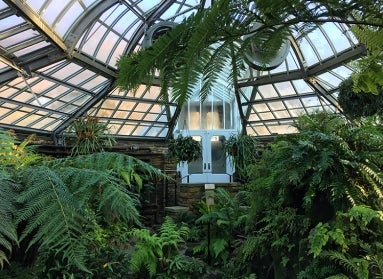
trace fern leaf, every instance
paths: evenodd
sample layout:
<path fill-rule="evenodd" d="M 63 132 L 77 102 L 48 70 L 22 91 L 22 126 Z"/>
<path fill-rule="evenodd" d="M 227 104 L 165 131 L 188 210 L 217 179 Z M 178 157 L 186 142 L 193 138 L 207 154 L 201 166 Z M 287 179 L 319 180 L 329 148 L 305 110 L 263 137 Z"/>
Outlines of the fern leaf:
<path fill-rule="evenodd" d="M 215 256 L 216 257 L 218 256 L 227 249 L 228 245 L 228 243 L 226 239 L 214 239 L 212 242 L 212 249 L 213 253 Z"/>
<path fill-rule="evenodd" d="M 12 250 L 12 245 L 18 243 L 18 236 L 16 230 L 16 226 L 13 219 L 14 217 L 14 213 L 16 210 L 15 204 L 17 185 L 6 176 L 0 175 L 0 236 L 0 269 L 4 267 L 4 263 L 8 263 L 8 257 Z"/>
<path fill-rule="evenodd" d="M 27 225 L 20 238 L 22 239 L 32 234 L 32 238 L 29 247 L 38 242 L 41 247 L 60 255 L 68 261 L 68 265 L 76 266 L 84 271 L 89 272 L 85 266 L 85 258 L 87 251 L 84 243 L 81 238 L 84 233 L 83 224 L 87 223 L 83 216 L 85 216 L 74 197 L 70 192 L 57 173 L 46 167 L 27 168 L 21 172 L 21 178 L 26 186 L 18 197 L 17 201 L 25 206 L 17 214 L 17 222 L 26 221 Z"/>
<path fill-rule="evenodd" d="M 130 266 L 133 272 L 138 272 L 144 267 L 148 272 L 151 278 L 156 274 L 157 266 L 159 260 L 162 256 L 162 251 L 160 239 L 156 234 L 151 234 L 149 230 L 145 229 L 132 229 L 131 234 L 136 242 L 135 246 L 135 250 L 132 255 L 130 262 Z"/>
<path fill-rule="evenodd" d="M 108 212 L 109 214 L 113 214 L 114 217 L 122 221 L 129 223 L 140 224 L 139 217 L 139 213 L 137 209 L 139 203 L 138 196 L 128 191 L 127 189 L 115 184 L 104 185 L 106 186 L 104 187 L 100 202 L 99 207 L 104 212 Z"/>

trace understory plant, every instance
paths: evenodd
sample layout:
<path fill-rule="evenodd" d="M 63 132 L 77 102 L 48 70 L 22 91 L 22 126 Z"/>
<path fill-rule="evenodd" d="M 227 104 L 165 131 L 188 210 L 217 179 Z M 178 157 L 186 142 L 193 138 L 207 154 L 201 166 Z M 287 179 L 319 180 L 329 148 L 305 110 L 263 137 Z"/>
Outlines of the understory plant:
<path fill-rule="evenodd" d="M 232 194 L 224 188 L 216 188 L 213 196 L 214 204 L 208 204 L 205 200 L 201 200 L 197 206 L 199 213 L 193 225 L 194 229 L 199 231 L 198 235 L 197 242 L 193 249 L 193 253 L 199 256 L 212 266 L 220 266 L 221 269 L 225 269 L 233 257 L 238 246 L 245 237 L 245 226 L 247 218 L 248 208 L 250 193 L 244 190 L 239 191 L 238 193 Z"/>
<path fill-rule="evenodd" d="M 6 154 L 8 160 L 1 160 L 0 215 L 2 225 L 0 229 L 0 264 L 5 269 L 1 273 L 5 273 L 11 269 L 13 264 L 34 267 L 37 275 L 49 278 L 90 278 L 104 274 L 107 269 L 113 269 L 115 274 L 124 267 L 127 255 L 126 248 L 127 231 L 134 227 L 142 225 L 138 209 L 140 201 L 140 191 L 143 181 L 166 177 L 161 171 L 144 162 L 127 155 L 110 152 L 106 152 L 56 159 L 39 160 L 39 164 L 18 164 L 19 160 L 32 162 L 26 154 L 3 153 L 5 149 L 17 150 L 18 146 L 12 137 L 6 137 L 2 134 L 0 155 Z M 106 258 L 105 253 L 110 253 L 110 257 Z M 11 139 L 12 144 L 8 144 Z"/>
<path fill-rule="evenodd" d="M 204 271 L 203 262 L 180 253 L 180 245 L 186 242 L 189 231 L 188 226 L 181 224 L 177 224 L 171 217 L 167 216 L 159 229 L 158 233 L 145 228 L 143 229 L 133 229 L 130 233 L 134 242 L 134 250 L 130 262 L 131 269 L 133 273 L 134 278 L 190 278 L 190 276 L 200 274 Z"/>
<path fill-rule="evenodd" d="M 382 228 L 382 198 L 383 180 L 382 176 L 383 158 L 382 150 L 383 130 L 380 117 L 366 118 L 348 122 L 343 116 L 319 112 L 300 117 L 295 124 L 300 133 L 278 137 L 264 152 L 261 159 L 254 167 L 251 180 L 247 185 L 252 192 L 251 207 L 249 214 L 246 239 L 239 250 L 236 266 L 243 266 L 242 272 L 251 265 L 252 269 L 245 272 L 254 272 L 259 278 L 331 278 L 380 278 L 383 238 L 380 232 Z"/>

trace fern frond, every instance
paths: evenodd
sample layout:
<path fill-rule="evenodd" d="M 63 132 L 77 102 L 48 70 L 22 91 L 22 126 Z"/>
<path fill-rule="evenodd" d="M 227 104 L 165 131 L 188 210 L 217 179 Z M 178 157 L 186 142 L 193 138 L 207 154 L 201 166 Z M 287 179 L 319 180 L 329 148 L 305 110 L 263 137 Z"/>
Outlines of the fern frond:
<path fill-rule="evenodd" d="M 368 261 L 362 258 L 348 258 L 345 254 L 335 251 L 325 251 L 320 255 L 323 257 L 328 258 L 336 263 L 351 275 L 356 276 L 354 277 L 362 279 L 367 279 L 368 277 Z"/>
<path fill-rule="evenodd" d="M 109 177 L 120 178 L 120 184 L 125 184 L 131 188 L 134 189 L 140 190 L 142 186 L 142 179 L 172 179 L 162 172 L 162 171 L 143 161 L 131 156 L 113 152 L 101 152 L 92 154 L 53 160 L 45 163 L 48 167 L 57 168 L 71 167 L 75 168 L 88 170 L 101 171 Z M 79 176 L 78 179 L 82 179 Z"/>
<path fill-rule="evenodd" d="M 383 178 L 381 172 L 381 170 L 376 166 L 370 162 L 366 162 L 368 163 L 360 163 L 359 166 L 360 171 L 364 174 L 365 178 L 368 180 L 369 184 L 372 188 L 372 189 L 379 198 L 383 198 L 383 194 L 382 190 L 383 186 Z"/>
<path fill-rule="evenodd" d="M 226 239 L 214 239 L 212 242 L 212 248 L 213 254 L 216 258 L 217 257 L 227 249 L 228 245 L 228 243 Z"/>
<path fill-rule="evenodd" d="M 373 278 L 378 279 L 383 279 L 383 259 L 381 255 L 373 255 L 375 256 L 371 256 L 370 263 L 371 261 L 371 267 L 373 268 L 374 272 L 373 272 L 375 277 Z"/>
<path fill-rule="evenodd" d="M 189 232 L 189 227 L 185 226 L 178 227 L 174 220 L 170 216 L 166 216 L 160 228 L 159 233 L 161 239 L 162 247 L 170 246 L 177 249 L 179 243 L 184 242 L 187 237 Z"/>
<path fill-rule="evenodd" d="M 125 188 L 115 184 L 104 185 L 106 186 L 103 190 L 99 206 L 100 209 L 107 214 L 111 215 L 120 220 L 128 223 L 132 223 L 140 225 L 139 214 L 138 208 L 139 202 L 138 196 L 129 191 Z M 110 217 L 105 219 L 108 220 Z"/>
<path fill-rule="evenodd" d="M 21 240 L 32 234 L 32 239 L 29 244 L 29 247 L 36 243 L 49 251 L 62 255 L 63 259 L 67 260 L 69 265 L 75 266 L 84 271 L 89 272 L 85 266 L 85 259 L 87 252 L 84 241 L 80 238 L 84 233 L 85 215 L 79 206 L 77 201 L 57 173 L 47 167 L 41 166 L 42 167 L 27 168 L 20 173 L 21 179 L 25 187 L 17 199 L 19 203 L 23 204 L 23 208 L 17 213 L 17 222 L 19 223 L 23 221 L 27 223 L 26 227 L 20 238 Z"/>
<path fill-rule="evenodd" d="M 9 256 L 12 251 L 12 245 L 17 244 L 18 242 L 18 236 L 16 230 L 16 226 L 13 219 L 14 217 L 14 213 L 16 209 L 15 205 L 17 185 L 6 176 L 2 176 L 0 172 L 0 174 L 0 233 L 0 269 L 2 269 L 5 263 L 8 263 Z"/>
<path fill-rule="evenodd" d="M 135 250 L 132 255 L 130 262 L 130 266 L 133 272 L 138 272 L 144 267 L 148 272 L 151 278 L 156 274 L 158 261 L 162 256 L 162 250 L 160 238 L 155 234 L 151 234 L 149 230 L 145 229 L 133 229 L 130 234 L 136 242 L 135 246 Z"/>

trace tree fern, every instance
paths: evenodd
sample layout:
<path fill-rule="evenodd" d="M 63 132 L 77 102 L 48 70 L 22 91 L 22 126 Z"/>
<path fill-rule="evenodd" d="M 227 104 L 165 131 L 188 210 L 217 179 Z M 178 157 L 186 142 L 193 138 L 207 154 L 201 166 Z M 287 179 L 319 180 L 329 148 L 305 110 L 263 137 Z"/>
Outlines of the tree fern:
<path fill-rule="evenodd" d="M 0 224 L 1 222 L 0 231 L 0 269 L 3 268 L 5 263 L 8 263 L 9 255 L 11 254 L 13 245 L 18 244 L 18 237 L 14 220 L 13 220 L 15 211 L 16 211 L 15 201 L 17 194 L 17 184 L 4 174 L 0 173 Z"/>
<path fill-rule="evenodd" d="M 43 249 L 52 250 L 56 254 L 62 255 L 62 258 L 68 261 L 68 266 L 74 266 L 84 271 L 89 272 L 85 266 L 85 258 L 87 254 L 86 246 L 81 237 L 84 233 L 84 224 L 86 224 L 85 214 L 79 206 L 77 201 L 59 175 L 51 169 L 43 167 L 30 168 L 23 170 L 20 174 L 25 187 L 18 197 L 18 202 L 23 205 L 23 209 L 17 212 L 17 220 L 19 223 L 23 221 L 27 222 L 27 225 L 21 236 L 21 240 L 32 234 L 32 239 L 28 246 L 30 247 L 34 244 L 39 243 Z"/>
<path fill-rule="evenodd" d="M 81 206 L 85 208 L 90 208 L 103 217 L 104 222 L 111 223 L 116 222 L 117 220 L 126 222 L 128 224 L 140 224 L 139 217 L 139 213 L 137 208 L 139 205 L 139 198 L 137 194 L 129 190 L 121 184 L 121 180 L 116 173 L 111 170 L 99 170 L 67 167 L 58 169 L 60 177 L 70 190 L 78 201 Z"/>
<path fill-rule="evenodd" d="M 58 159 L 50 162 L 46 162 L 47 166 L 58 167 L 74 167 L 80 169 L 89 169 L 97 171 L 109 171 L 112 176 L 112 174 L 122 179 L 121 182 L 125 182 L 127 186 L 131 187 L 133 189 L 139 189 L 143 178 L 150 179 L 170 179 L 162 171 L 143 161 L 128 155 L 112 152 L 100 152 L 87 155 L 83 155 L 74 157 L 70 157 L 62 159 Z"/>
<path fill-rule="evenodd" d="M 181 105 L 192 95 L 193 90 L 200 81 L 204 84 L 202 95 L 202 100 L 206 97 L 216 80 L 213 76 L 227 68 L 230 72 L 231 82 L 238 78 L 240 73 L 235 66 L 240 65 L 245 61 L 251 45 L 262 51 L 261 57 L 266 65 L 280 47 L 282 42 L 288 38 L 292 32 L 300 34 L 307 34 L 325 22 L 338 22 L 377 27 L 382 27 L 381 14 L 381 9 L 378 2 L 368 5 L 363 1 L 354 1 L 352 5 L 337 1 L 305 1 L 275 1 L 271 4 L 264 1 L 238 1 L 220 0 L 214 2 L 209 9 L 203 9 L 190 16 L 171 30 L 157 39 L 151 47 L 120 57 L 117 63 L 119 71 L 116 82 L 117 86 L 124 90 L 136 90 L 141 83 L 145 83 L 151 86 L 155 78 L 159 78 L 159 83 L 161 87 L 160 95 L 164 100 L 168 100 L 170 95 L 174 96 L 176 102 Z M 226 54 L 221 58 L 226 67 L 221 67 L 218 62 L 219 54 Z M 253 31 L 251 27 L 256 22 L 261 26 Z M 351 17 L 352 14 L 362 16 L 356 19 Z M 226 53 L 230 55 L 233 59 L 227 59 Z M 235 83 L 231 83 L 227 86 L 234 87 Z M 235 61 L 239 62 L 233 64 L 229 61 Z M 159 76 L 155 76 L 155 72 L 159 72 Z M 375 74 L 375 78 L 380 78 Z"/>

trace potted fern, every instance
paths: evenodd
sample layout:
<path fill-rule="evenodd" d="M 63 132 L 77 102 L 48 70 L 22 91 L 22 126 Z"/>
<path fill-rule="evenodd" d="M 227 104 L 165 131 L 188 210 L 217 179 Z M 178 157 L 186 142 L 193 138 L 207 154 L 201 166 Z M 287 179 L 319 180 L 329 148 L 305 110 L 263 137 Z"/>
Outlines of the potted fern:
<path fill-rule="evenodd" d="M 236 170 L 239 180 L 246 180 L 249 175 L 249 169 L 256 161 L 259 156 L 259 152 L 260 146 L 256 136 L 241 134 L 231 135 L 228 140 L 224 142 L 223 147 L 223 151 L 230 155 L 232 163 Z"/>
<path fill-rule="evenodd" d="M 196 140 L 191 136 L 178 135 L 176 138 L 169 140 L 168 145 L 168 150 L 167 155 L 170 159 L 174 159 L 178 163 L 185 162 L 189 163 L 196 160 L 201 156 L 202 152 L 202 148 L 200 142 Z"/>

